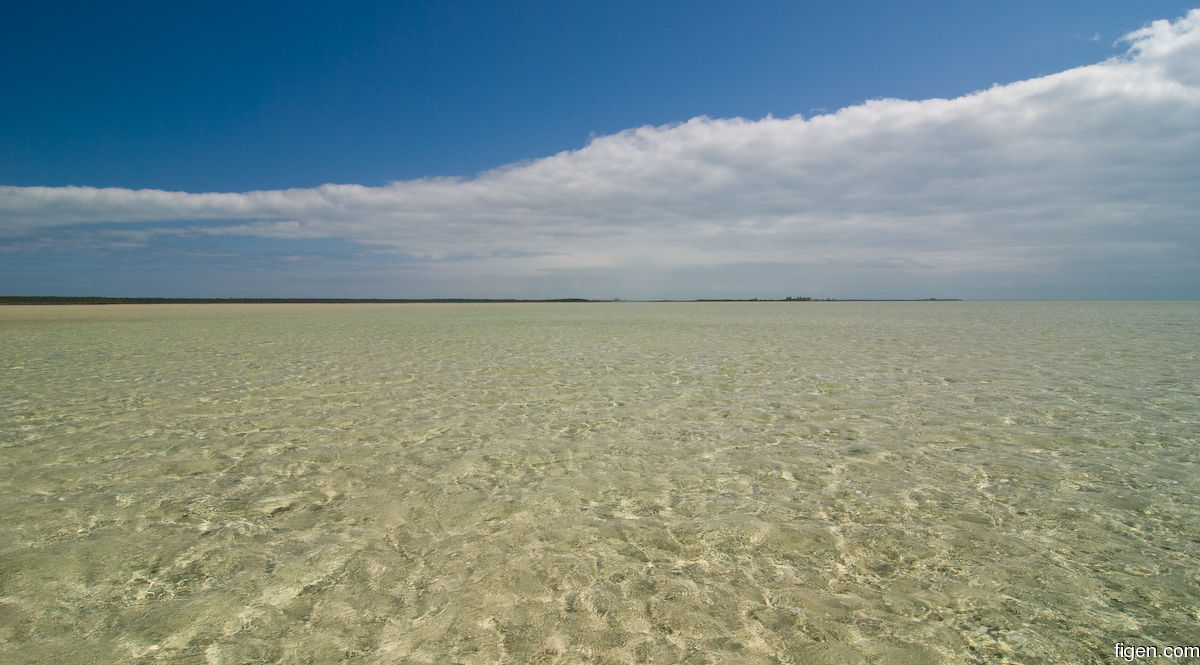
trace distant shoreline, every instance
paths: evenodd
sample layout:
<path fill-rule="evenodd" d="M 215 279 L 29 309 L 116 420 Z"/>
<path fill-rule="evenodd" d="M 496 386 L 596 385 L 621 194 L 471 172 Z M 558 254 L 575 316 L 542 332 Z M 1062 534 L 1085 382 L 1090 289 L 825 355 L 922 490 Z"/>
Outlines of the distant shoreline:
<path fill-rule="evenodd" d="M 769 299 L 758 298 L 742 299 L 709 299 L 595 300 L 580 298 L 536 299 L 437 298 L 409 299 L 307 298 L 163 298 L 70 296 L 0 296 L 0 305 L 89 305 L 130 304 L 477 304 L 500 303 L 601 303 L 624 302 L 959 302 L 963 299 L 949 298 L 900 299 L 838 299 L 791 298 Z"/>

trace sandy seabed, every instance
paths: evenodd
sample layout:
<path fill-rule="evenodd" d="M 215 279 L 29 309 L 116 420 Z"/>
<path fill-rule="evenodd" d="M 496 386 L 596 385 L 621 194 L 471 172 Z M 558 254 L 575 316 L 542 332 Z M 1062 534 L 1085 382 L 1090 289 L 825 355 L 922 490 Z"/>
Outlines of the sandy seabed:
<path fill-rule="evenodd" d="M 0 660 L 6 663 L 1109 663 L 1115 644 L 1200 644 L 1200 436 L 1200 303 L 582 303 L 479 305 L 186 305 L 0 307 Z"/>

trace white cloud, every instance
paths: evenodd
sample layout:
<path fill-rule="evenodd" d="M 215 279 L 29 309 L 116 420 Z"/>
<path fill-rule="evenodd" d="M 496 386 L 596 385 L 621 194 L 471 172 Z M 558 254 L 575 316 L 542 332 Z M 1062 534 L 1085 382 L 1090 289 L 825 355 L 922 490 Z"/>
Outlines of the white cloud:
<path fill-rule="evenodd" d="M 956 99 L 876 100 L 825 115 L 754 120 L 696 118 L 676 125 L 638 128 L 593 139 L 586 147 L 468 177 L 425 179 L 372 187 L 353 185 L 240 193 L 193 193 L 78 187 L 0 187 L 0 241 L 53 237 L 64 227 L 97 223 L 137 223 L 139 239 L 149 234 L 255 236 L 274 239 L 337 238 L 425 259 L 477 256 L 454 262 L 455 275 L 527 286 L 529 278 L 579 271 L 650 271 L 649 280 L 715 266 L 793 266 L 798 280 L 836 284 L 838 272 L 874 266 L 891 278 L 923 285 L 937 279 L 986 282 L 1004 274 L 1029 287 L 1069 274 L 1075 265 L 1120 262 L 1145 264 L 1147 280 L 1197 279 L 1200 148 L 1200 9 L 1177 21 L 1157 21 L 1125 37 L 1130 49 L 1123 57 L 1037 79 L 998 86 Z"/>

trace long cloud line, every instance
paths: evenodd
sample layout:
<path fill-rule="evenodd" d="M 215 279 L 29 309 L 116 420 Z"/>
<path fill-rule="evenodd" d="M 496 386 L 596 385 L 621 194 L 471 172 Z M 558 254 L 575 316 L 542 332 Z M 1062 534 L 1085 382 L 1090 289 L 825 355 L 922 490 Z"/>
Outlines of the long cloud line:
<path fill-rule="evenodd" d="M 1127 36 L 1128 50 L 1122 57 L 1032 80 L 1000 85 L 955 99 L 874 100 L 826 115 L 753 120 L 696 118 L 676 125 L 637 128 L 595 139 L 582 148 L 464 178 L 420 179 L 374 187 L 334 184 L 313 188 L 235 193 L 196 193 L 88 187 L 0 187 L 0 245 L 34 238 L 50 243 L 69 226 L 136 224 L 148 238 L 157 233 L 335 239 L 413 257 L 476 256 L 479 270 L 613 268 L 651 260 L 675 266 L 824 261 L 905 260 L 925 270 L 969 270 L 972 265 L 1028 270 L 1083 256 L 1089 261 L 1142 260 L 1150 248 L 1186 264 L 1200 249 L 1196 217 L 1200 198 L 1200 9 L 1174 21 L 1158 21 Z"/>

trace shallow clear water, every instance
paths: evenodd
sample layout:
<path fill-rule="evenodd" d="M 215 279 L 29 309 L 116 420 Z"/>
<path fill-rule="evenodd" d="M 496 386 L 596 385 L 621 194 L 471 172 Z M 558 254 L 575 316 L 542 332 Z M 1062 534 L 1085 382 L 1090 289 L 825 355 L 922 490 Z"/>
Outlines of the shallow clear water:
<path fill-rule="evenodd" d="M 1200 644 L 1200 303 L 595 303 L 591 304 L 5 307 L 0 310 L 0 653 L 2 662 L 723 663 L 1113 663 L 1113 644 Z"/>

